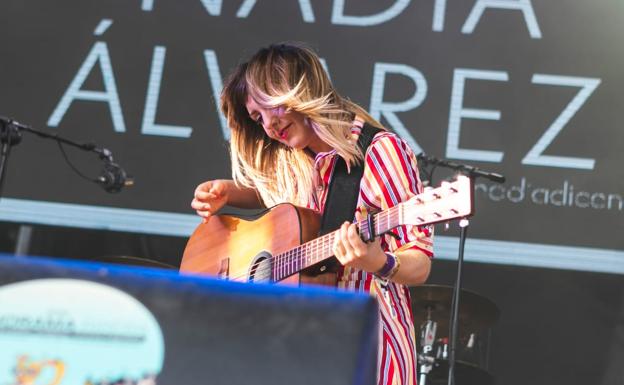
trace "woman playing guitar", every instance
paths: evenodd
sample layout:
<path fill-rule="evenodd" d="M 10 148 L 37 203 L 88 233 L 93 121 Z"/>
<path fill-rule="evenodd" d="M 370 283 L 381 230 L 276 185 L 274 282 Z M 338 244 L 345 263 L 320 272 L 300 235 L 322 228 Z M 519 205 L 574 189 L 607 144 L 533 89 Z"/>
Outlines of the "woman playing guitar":
<path fill-rule="evenodd" d="M 337 158 L 342 157 L 348 166 L 361 164 L 365 167 L 359 190 L 356 219 L 364 218 L 361 214 L 386 210 L 422 192 L 415 155 L 404 140 L 386 130 L 362 108 L 337 94 L 314 51 L 300 44 L 278 44 L 261 49 L 248 61 L 239 65 L 226 82 L 221 95 L 221 107 L 231 130 L 230 146 L 233 180 L 215 180 L 204 182 L 196 188 L 192 206 L 205 221 L 225 205 L 246 208 L 268 207 L 285 202 L 310 208 L 322 213 Z M 370 293 L 378 299 L 380 312 L 380 334 L 378 384 L 416 384 L 415 335 L 407 286 L 423 284 L 429 275 L 432 252 L 432 232 L 430 227 L 402 225 L 372 242 L 363 242 L 354 223 L 344 222 L 333 245 L 333 253 L 342 265 L 338 270 L 334 284 L 341 288 Z M 382 129 L 375 135 L 367 151 L 362 151 L 356 143 L 364 123 Z M 327 280 L 328 274 L 304 280 Z"/>

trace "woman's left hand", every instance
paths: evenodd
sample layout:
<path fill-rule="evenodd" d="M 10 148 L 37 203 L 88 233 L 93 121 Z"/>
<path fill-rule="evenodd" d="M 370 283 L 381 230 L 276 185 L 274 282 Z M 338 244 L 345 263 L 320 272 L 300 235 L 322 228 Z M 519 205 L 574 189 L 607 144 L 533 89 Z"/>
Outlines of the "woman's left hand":
<path fill-rule="evenodd" d="M 342 265 L 374 273 L 378 271 L 385 265 L 387 257 L 381 247 L 379 238 L 376 238 L 373 242 L 367 243 L 362 240 L 359 235 L 356 223 L 345 222 L 340 228 L 337 233 L 333 247 L 335 257 L 339 260 Z M 362 221 L 359 211 L 356 215 L 356 222 Z"/>

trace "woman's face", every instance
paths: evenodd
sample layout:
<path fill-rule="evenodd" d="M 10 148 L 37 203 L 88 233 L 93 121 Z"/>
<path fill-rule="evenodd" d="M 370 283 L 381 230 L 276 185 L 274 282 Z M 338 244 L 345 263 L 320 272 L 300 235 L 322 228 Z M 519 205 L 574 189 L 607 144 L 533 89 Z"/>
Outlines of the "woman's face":
<path fill-rule="evenodd" d="M 250 118 L 262 127 L 270 138 L 278 141 L 290 147 L 300 149 L 308 148 L 316 153 L 331 150 L 331 147 L 321 140 L 314 131 L 305 121 L 305 116 L 298 112 L 286 112 L 281 108 L 274 108 L 270 109 L 261 107 L 251 96 L 247 97 L 246 108 Z"/>

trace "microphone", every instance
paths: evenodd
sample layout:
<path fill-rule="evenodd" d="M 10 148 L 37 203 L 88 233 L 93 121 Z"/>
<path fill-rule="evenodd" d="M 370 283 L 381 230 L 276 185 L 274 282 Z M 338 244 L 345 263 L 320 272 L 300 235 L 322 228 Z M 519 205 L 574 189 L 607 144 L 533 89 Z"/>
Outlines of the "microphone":
<path fill-rule="evenodd" d="M 104 167 L 100 176 L 95 181 L 102 186 L 104 190 L 110 193 L 117 193 L 124 187 L 129 187 L 134 185 L 134 179 L 125 172 L 118 164 L 115 163 L 110 160 L 105 160 Z"/>

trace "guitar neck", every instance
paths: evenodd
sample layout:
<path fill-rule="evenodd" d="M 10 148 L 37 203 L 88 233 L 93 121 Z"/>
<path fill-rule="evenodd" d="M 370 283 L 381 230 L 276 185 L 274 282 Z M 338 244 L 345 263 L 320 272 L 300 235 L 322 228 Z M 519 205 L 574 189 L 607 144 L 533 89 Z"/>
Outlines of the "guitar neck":
<path fill-rule="evenodd" d="M 373 235 L 383 234 L 401 225 L 411 225 L 422 226 L 467 217 L 473 214 L 474 210 L 473 184 L 470 178 L 461 175 L 453 182 L 443 182 L 439 188 L 429 189 L 385 211 L 372 215 Z M 275 255 L 273 261 L 273 281 L 279 281 L 329 258 L 333 256 L 333 245 L 338 231 L 334 231 L 281 254 Z M 357 223 L 360 234 L 365 239 L 372 239 L 368 220 Z"/>
<path fill-rule="evenodd" d="M 302 271 L 333 256 L 333 247 L 338 230 L 310 241 L 288 251 L 274 256 L 273 261 L 273 280 L 277 282 Z M 383 234 L 403 224 L 401 220 L 402 203 L 387 210 L 373 215 L 372 220 L 374 230 L 373 234 L 378 235 Z M 357 223 L 360 234 L 366 239 L 370 239 L 371 232 L 369 229 L 368 221 L 361 221 Z"/>

